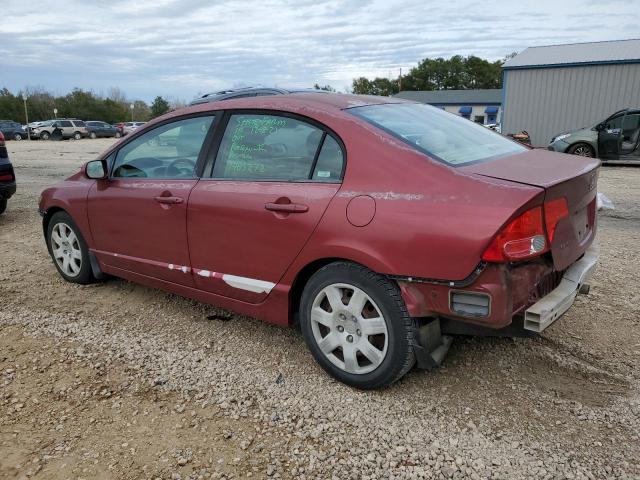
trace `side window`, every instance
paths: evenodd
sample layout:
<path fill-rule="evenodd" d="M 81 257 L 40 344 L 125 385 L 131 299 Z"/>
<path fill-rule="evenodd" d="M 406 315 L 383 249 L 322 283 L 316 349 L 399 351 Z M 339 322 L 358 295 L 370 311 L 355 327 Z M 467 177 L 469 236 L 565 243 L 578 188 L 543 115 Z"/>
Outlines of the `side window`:
<path fill-rule="evenodd" d="M 284 116 L 263 114 L 236 114 L 231 116 L 222 139 L 216 160 L 213 173 L 213 178 L 234 179 L 300 181 L 310 180 L 314 160 L 324 132 L 318 128 L 303 121 Z"/>
<path fill-rule="evenodd" d="M 320 151 L 316 165 L 314 170 L 312 179 L 319 182 L 339 182 L 342 178 L 342 174 L 344 161 L 343 156 L 343 152 L 340 146 L 332 136 L 326 135 Z"/>
<path fill-rule="evenodd" d="M 59 121 L 58 123 L 60 127 L 71 127 L 73 126 L 71 122 L 70 121 L 62 120 L 63 121 Z"/>
<path fill-rule="evenodd" d="M 634 114 L 627 114 L 624 119 L 623 129 L 626 135 L 628 133 L 631 134 L 640 127 L 640 114 L 632 113 Z"/>
<path fill-rule="evenodd" d="M 622 115 L 615 117 L 607 121 L 607 128 L 610 129 L 621 129 L 622 127 L 622 122 L 624 117 L 625 116 Z"/>
<path fill-rule="evenodd" d="M 205 116 L 186 119 L 163 125 L 147 132 L 128 143 L 118 151 L 112 171 L 112 177 L 121 178 L 194 178 L 196 163 L 206 136 L 214 120 L 214 116 Z"/>

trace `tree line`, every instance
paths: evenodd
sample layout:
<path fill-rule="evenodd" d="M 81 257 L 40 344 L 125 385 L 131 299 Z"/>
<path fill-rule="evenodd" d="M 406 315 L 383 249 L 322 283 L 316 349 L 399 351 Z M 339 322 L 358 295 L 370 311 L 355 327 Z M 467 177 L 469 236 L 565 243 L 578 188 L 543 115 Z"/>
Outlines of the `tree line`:
<path fill-rule="evenodd" d="M 23 97 L 23 93 L 27 95 L 27 106 L 29 122 L 59 118 L 77 118 L 85 120 L 99 120 L 111 123 L 131 121 L 132 117 L 136 121 L 147 121 L 163 114 L 173 109 L 182 107 L 185 103 L 178 101 L 170 102 L 159 95 L 149 106 L 145 101 L 138 100 L 132 101 L 127 99 L 123 92 L 117 88 L 112 88 L 104 95 L 76 88 L 66 95 L 56 96 L 41 88 L 32 88 L 14 93 L 3 87 L 0 91 L 0 120 L 13 120 L 22 124 L 26 122 Z M 131 104 L 135 105 L 132 113 Z M 57 114 L 53 113 L 57 108 Z"/>
<path fill-rule="evenodd" d="M 502 88 L 502 66 L 507 59 L 513 57 L 516 53 L 512 53 L 502 60 L 491 62 L 476 56 L 465 56 L 456 55 L 446 59 L 441 57 L 432 59 L 426 58 L 420 61 L 416 67 L 411 68 L 407 74 L 393 78 L 377 77 L 371 80 L 363 76 L 352 80 L 352 93 L 389 96 L 399 93 L 400 89 L 405 90 L 418 90 L 422 91 L 460 89 L 497 89 Z"/>

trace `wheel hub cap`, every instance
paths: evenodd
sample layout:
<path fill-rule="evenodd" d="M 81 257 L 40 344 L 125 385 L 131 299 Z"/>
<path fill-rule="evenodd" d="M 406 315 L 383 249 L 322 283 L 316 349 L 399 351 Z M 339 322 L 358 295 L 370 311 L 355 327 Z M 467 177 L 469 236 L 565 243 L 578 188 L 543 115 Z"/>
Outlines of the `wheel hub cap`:
<path fill-rule="evenodd" d="M 77 237 L 69 225 L 62 223 L 57 223 L 52 229 L 50 241 L 51 251 L 55 261 L 64 274 L 70 277 L 74 277 L 79 274 L 82 266 L 82 255 Z"/>
<path fill-rule="evenodd" d="M 321 290 L 314 300 L 311 313 L 311 325 L 314 338 L 319 349 L 337 367 L 351 374 L 366 374 L 376 369 L 385 358 L 388 345 L 388 333 L 385 319 L 376 304 L 363 290 L 349 284 L 332 284 Z"/>

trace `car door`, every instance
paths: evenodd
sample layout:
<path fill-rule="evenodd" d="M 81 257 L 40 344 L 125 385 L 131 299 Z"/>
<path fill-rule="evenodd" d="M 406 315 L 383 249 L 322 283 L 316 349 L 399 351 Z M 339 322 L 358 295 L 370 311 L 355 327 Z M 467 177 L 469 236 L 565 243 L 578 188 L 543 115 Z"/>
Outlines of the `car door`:
<path fill-rule="evenodd" d="M 205 150 L 215 117 L 210 114 L 174 120 L 156 127 L 132 139 L 120 148 L 110 159 L 109 178 L 97 181 L 90 190 L 88 198 L 88 213 L 96 253 L 103 262 L 109 266 L 184 285 L 193 286 L 188 250 L 186 223 L 187 205 L 190 193 L 197 182 L 197 169 Z M 160 136 L 170 136 L 176 139 L 171 145 L 157 141 Z"/>
<path fill-rule="evenodd" d="M 620 155 L 623 156 L 628 157 L 628 159 L 634 159 L 640 154 L 640 150 L 638 148 L 640 137 L 640 112 L 634 111 L 630 111 L 625 115 L 622 127 L 622 138 L 620 146 Z"/>
<path fill-rule="evenodd" d="M 63 137 L 69 137 L 73 135 L 74 126 L 73 125 L 71 121 L 67 120 L 61 120 L 57 122 L 60 129 Z"/>
<path fill-rule="evenodd" d="M 215 160 L 208 178 L 203 178 L 191 193 L 188 210 L 188 236 L 195 281 L 198 288 L 221 295 L 253 303 L 261 302 L 275 286 L 306 243 L 341 184 L 344 164 L 344 149 L 340 140 L 321 125 L 306 119 L 278 113 L 254 112 L 226 113 Z"/>
<path fill-rule="evenodd" d="M 622 127 L 626 113 L 626 112 L 613 116 L 603 122 L 596 127 L 598 131 L 598 149 L 600 158 L 608 160 L 614 160 L 619 158 L 620 152 L 620 147 L 622 140 Z"/>

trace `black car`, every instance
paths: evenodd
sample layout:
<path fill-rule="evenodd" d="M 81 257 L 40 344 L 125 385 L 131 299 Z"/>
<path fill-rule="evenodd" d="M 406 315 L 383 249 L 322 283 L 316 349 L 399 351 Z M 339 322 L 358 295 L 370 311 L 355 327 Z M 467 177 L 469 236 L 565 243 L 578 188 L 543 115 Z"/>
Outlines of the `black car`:
<path fill-rule="evenodd" d="M 4 212 L 6 208 L 8 199 L 16 192 L 16 185 L 14 171 L 11 162 L 9 161 L 8 154 L 5 144 L 5 140 L 4 135 L 0 131 L 0 215 Z"/>
<path fill-rule="evenodd" d="M 205 94 L 190 103 L 190 105 L 194 105 L 238 98 L 274 95 L 283 95 L 297 93 L 328 93 L 325 91 L 308 88 L 307 89 L 299 88 L 295 89 L 254 87 L 245 87 L 247 88 L 230 89 L 212 93 Z"/>
<path fill-rule="evenodd" d="M 121 132 L 112 125 L 101 121 L 86 121 L 85 123 L 88 133 L 89 137 L 93 139 L 100 137 L 114 137 L 119 138 L 122 136 Z"/>
<path fill-rule="evenodd" d="M 5 139 L 21 140 L 29 138 L 27 132 L 23 129 L 21 124 L 17 122 L 10 120 L 0 120 L 0 132 L 2 132 Z"/>

